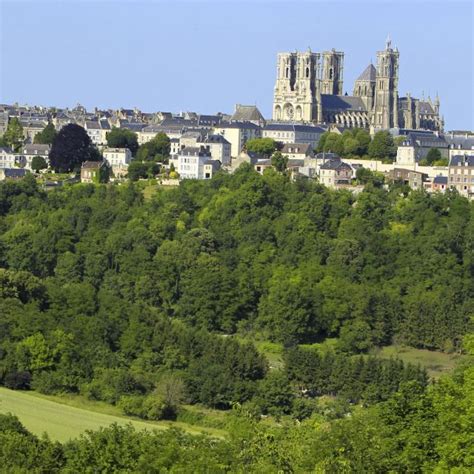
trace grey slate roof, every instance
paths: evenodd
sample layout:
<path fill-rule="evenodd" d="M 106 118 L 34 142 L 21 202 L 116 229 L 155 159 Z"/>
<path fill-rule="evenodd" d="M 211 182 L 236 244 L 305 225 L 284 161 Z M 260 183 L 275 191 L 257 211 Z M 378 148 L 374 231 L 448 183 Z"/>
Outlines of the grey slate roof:
<path fill-rule="evenodd" d="M 375 81 L 376 79 L 376 71 L 375 67 L 371 64 L 370 63 L 367 67 L 360 75 L 356 80 L 357 81 Z"/>
<path fill-rule="evenodd" d="M 281 150 L 282 154 L 306 154 L 310 152 L 311 150 L 311 145 L 308 143 L 302 143 L 298 144 L 292 143 L 286 143 Z"/>
<path fill-rule="evenodd" d="M 327 169 L 331 170 L 344 169 L 351 169 L 350 165 L 346 163 L 339 159 L 331 159 L 326 162 L 320 166 L 320 169 Z"/>
<path fill-rule="evenodd" d="M 305 125 L 286 123 L 285 124 L 281 123 L 271 123 L 262 128 L 265 131 L 276 131 L 299 132 L 316 133 L 323 134 L 326 130 L 322 128 L 317 126 Z"/>
<path fill-rule="evenodd" d="M 210 156 L 210 152 L 207 150 L 201 147 L 184 147 L 179 153 L 180 155 L 189 156 Z"/>
<path fill-rule="evenodd" d="M 438 184 L 443 185 L 441 184 L 447 185 L 448 181 L 448 177 L 446 176 L 437 176 L 433 179 L 433 183 L 435 184 Z"/>
<path fill-rule="evenodd" d="M 19 168 L 4 168 L 4 174 L 5 178 L 21 178 L 25 176 L 28 172 L 27 170 Z"/>
<path fill-rule="evenodd" d="M 220 124 L 215 127 L 218 128 L 229 128 L 248 129 L 257 129 L 261 128 L 257 125 L 251 122 L 221 122 Z"/>
<path fill-rule="evenodd" d="M 323 109 L 330 110 L 343 111 L 347 110 L 356 111 L 366 111 L 366 108 L 361 98 L 352 96 L 339 96 L 335 95 L 321 94 Z"/>
<path fill-rule="evenodd" d="M 459 136 L 451 137 L 447 135 L 446 134 L 445 139 L 452 149 L 453 148 L 458 148 L 466 150 L 470 149 L 474 149 L 474 136 L 470 137 L 461 137 Z"/>
<path fill-rule="evenodd" d="M 86 121 L 85 124 L 86 128 L 91 130 L 94 129 L 101 129 L 99 122 L 93 121 Z"/>
<path fill-rule="evenodd" d="M 448 148 L 448 144 L 444 138 L 440 137 L 433 133 L 430 133 L 415 131 L 408 133 L 407 137 L 404 141 L 403 144 L 407 143 L 411 146 L 425 147 L 436 148 Z"/>
<path fill-rule="evenodd" d="M 449 166 L 465 166 L 474 167 L 474 154 L 472 155 L 458 155 L 452 156 L 450 161 Z"/>
<path fill-rule="evenodd" d="M 216 143 L 231 144 L 225 138 L 225 137 L 219 134 L 209 134 L 211 135 L 206 135 L 204 139 L 203 140 L 204 143 Z"/>
<path fill-rule="evenodd" d="M 264 119 L 263 115 L 260 113 L 259 109 L 255 106 L 249 105 L 245 105 L 237 104 L 236 109 L 234 113 L 231 118 L 232 121 L 263 121 Z"/>
<path fill-rule="evenodd" d="M 28 144 L 23 147 L 23 154 L 28 155 L 40 155 L 49 154 L 50 149 L 50 145 L 46 144 Z"/>

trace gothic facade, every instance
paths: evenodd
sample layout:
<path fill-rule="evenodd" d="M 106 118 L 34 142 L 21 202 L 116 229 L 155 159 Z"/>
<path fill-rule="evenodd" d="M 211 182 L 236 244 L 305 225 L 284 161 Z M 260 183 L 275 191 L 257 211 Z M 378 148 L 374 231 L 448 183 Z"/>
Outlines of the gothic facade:
<path fill-rule="evenodd" d="M 310 51 L 278 54 L 277 77 L 274 91 L 273 120 L 278 121 L 337 124 L 342 126 L 380 129 L 401 128 L 439 130 L 443 130 L 443 121 L 439 114 L 439 98 L 424 100 L 414 98 L 409 94 L 404 97 L 399 97 L 398 92 L 399 66 L 399 50 L 393 47 L 389 38 L 384 50 L 377 52 L 377 61 L 376 66 L 369 64 L 355 82 L 352 96 L 343 93 L 343 73 L 344 53 L 333 49 L 320 53 Z"/>

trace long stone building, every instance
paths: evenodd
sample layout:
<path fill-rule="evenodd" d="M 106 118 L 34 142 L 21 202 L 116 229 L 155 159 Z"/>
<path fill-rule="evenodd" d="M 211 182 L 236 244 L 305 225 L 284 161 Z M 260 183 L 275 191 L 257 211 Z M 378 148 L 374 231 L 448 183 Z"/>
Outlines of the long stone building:
<path fill-rule="evenodd" d="M 344 53 L 333 49 L 320 53 L 310 51 L 278 54 L 277 77 L 274 91 L 273 120 L 277 121 L 306 122 L 334 124 L 350 127 L 361 127 L 378 129 L 401 128 L 439 130 L 443 130 L 443 121 L 439 114 L 440 103 L 438 96 L 434 101 L 417 99 L 408 94 L 404 97 L 399 97 L 398 91 L 399 69 L 399 52 L 397 48 L 392 48 L 391 41 L 387 39 L 385 49 L 377 52 L 377 65 L 369 64 L 355 81 L 352 97 L 343 93 L 343 79 Z"/>

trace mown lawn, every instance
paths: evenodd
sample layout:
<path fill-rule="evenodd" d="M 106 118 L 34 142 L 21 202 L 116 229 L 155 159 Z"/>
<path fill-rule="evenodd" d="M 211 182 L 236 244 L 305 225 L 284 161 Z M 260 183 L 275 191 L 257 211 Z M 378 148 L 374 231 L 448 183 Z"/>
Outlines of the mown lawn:
<path fill-rule="evenodd" d="M 47 432 L 51 439 L 61 441 L 66 441 L 77 437 L 86 430 L 96 430 L 114 423 L 124 425 L 130 422 L 137 429 L 165 429 L 172 426 L 182 429 L 192 434 L 206 433 L 216 437 L 222 437 L 226 434 L 224 430 L 194 426 L 181 422 L 147 422 L 120 415 L 117 408 L 106 404 L 90 402 L 81 397 L 67 396 L 63 398 L 58 396 L 46 396 L 31 392 L 25 392 L 15 391 L 0 387 L 0 413 L 12 413 L 16 415 L 28 430 L 37 435 Z"/>
<path fill-rule="evenodd" d="M 407 363 L 419 364 L 426 369 L 430 377 L 437 378 L 444 374 L 450 373 L 461 360 L 463 356 L 456 354 L 449 354 L 440 352 L 421 349 L 417 349 L 409 347 L 397 345 L 392 345 L 379 349 L 376 353 L 379 357 L 388 358 L 392 357 L 400 359 Z"/>

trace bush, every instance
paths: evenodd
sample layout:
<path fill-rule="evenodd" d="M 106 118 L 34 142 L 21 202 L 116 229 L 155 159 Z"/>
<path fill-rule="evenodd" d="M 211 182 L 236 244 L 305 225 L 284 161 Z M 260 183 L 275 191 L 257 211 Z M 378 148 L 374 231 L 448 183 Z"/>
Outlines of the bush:
<path fill-rule="evenodd" d="M 14 371 L 16 372 L 11 372 L 7 373 L 4 379 L 4 386 L 8 388 L 16 390 L 19 389 L 30 389 L 31 377 L 31 373 L 27 371 L 22 371 L 18 372 Z"/>
<path fill-rule="evenodd" d="M 64 387 L 62 383 L 61 376 L 58 372 L 43 371 L 34 375 L 31 382 L 31 387 L 41 393 L 46 394 L 54 394 L 63 391 Z"/>

